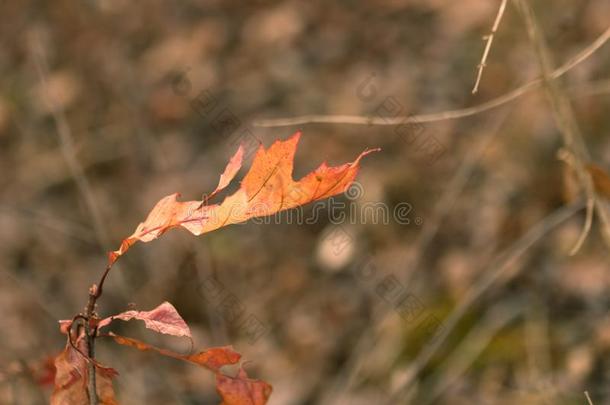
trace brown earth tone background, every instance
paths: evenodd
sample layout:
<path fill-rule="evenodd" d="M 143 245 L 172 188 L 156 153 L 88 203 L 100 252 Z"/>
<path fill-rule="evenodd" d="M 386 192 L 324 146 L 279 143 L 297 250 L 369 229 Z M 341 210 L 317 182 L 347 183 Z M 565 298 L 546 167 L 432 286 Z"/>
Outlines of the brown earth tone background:
<path fill-rule="evenodd" d="M 26 366 L 37 367 L 65 345 L 56 320 L 69 318 L 86 304 L 87 289 L 104 269 L 107 251 L 118 247 L 161 197 L 177 191 L 189 200 L 211 191 L 238 142 L 267 145 L 303 129 L 294 175 L 298 178 L 325 160 L 332 164 L 347 162 L 366 148 L 381 147 L 383 151 L 367 157 L 352 193 L 332 200 L 362 215 L 337 224 L 326 205 L 306 207 L 300 212 L 311 221 L 253 221 L 197 237 L 180 230 L 130 250 L 110 276 L 98 312 L 107 316 L 133 306 L 146 311 L 167 300 L 173 303 L 192 328 L 197 347 L 231 344 L 248 359 L 247 372 L 274 385 L 270 404 L 585 404 L 585 390 L 596 405 L 610 402 L 610 268 L 598 218 L 579 253 L 569 256 L 586 219 L 578 190 L 566 190 L 566 165 L 556 158 L 563 140 L 542 85 L 495 109 L 457 119 L 399 125 L 303 124 L 280 127 L 257 127 L 255 120 L 311 114 L 358 115 L 378 120 L 478 106 L 541 76 L 538 58 L 516 3 L 509 1 L 491 48 L 478 93 L 470 94 L 487 35 L 501 1 L 318 1 L 184 2 L 104 0 L 40 2 L 2 1 L 0 7 L 0 404 L 46 404 L 52 387 L 38 385 Z M 121 373 L 115 386 L 121 404 L 217 404 L 212 374 L 195 366 L 99 341 L 98 358 Z M 556 81 L 569 100 L 593 162 L 610 170 L 610 45 L 605 44 Z M 605 0 L 530 1 L 556 68 L 584 50 L 610 27 L 610 3 Z M 139 324 L 116 322 L 115 330 L 173 350 L 189 351 L 188 341 L 157 336 Z M 243 319 L 255 319 L 256 328 L 244 327 Z"/>

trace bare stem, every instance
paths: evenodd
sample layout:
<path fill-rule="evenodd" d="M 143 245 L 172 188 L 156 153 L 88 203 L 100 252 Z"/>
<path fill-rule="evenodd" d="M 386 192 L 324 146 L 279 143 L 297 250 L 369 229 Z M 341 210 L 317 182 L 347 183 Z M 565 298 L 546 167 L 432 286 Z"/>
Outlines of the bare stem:
<path fill-rule="evenodd" d="M 85 314 L 86 319 L 84 323 L 85 331 L 87 339 L 87 354 L 90 360 L 94 360 L 95 356 L 95 340 L 97 329 L 95 326 L 92 330 L 90 321 L 95 315 L 95 307 L 96 301 L 99 296 L 98 292 L 99 290 L 94 283 L 89 290 L 89 298 Z M 89 405 L 98 405 L 98 399 L 96 385 L 96 371 L 94 361 L 87 361 L 88 373 L 87 388 L 89 400 Z M 108 273 L 105 271 L 104 276 Z"/>
<path fill-rule="evenodd" d="M 478 90 L 484 68 L 486 65 L 487 58 L 489 54 L 494 37 L 506 8 L 507 0 L 502 0 L 495 20 L 491 31 L 488 35 L 484 37 L 486 44 L 482 58 L 477 68 L 477 75 L 476 80 L 474 86 L 472 90 L 472 94 L 475 94 Z"/>

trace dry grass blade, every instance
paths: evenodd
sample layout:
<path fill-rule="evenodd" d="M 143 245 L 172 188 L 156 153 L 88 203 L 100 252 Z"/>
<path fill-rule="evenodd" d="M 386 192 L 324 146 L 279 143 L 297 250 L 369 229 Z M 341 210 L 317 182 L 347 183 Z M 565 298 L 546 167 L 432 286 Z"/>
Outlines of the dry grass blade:
<path fill-rule="evenodd" d="M 507 2 L 507 0 L 502 0 L 495 20 L 491 31 L 484 39 L 486 40 L 486 44 L 482 58 L 477 68 L 477 75 L 476 80 L 474 86 L 472 90 L 472 94 L 475 94 L 478 90 L 484 68 L 486 65 L 487 58 L 489 54 L 494 37 L 495 33 L 496 33 L 505 10 Z"/>
<path fill-rule="evenodd" d="M 581 231 L 581 232 L 569 254 L 572 256 L 576 254 L 581 248 L 589 233 L 592 226 L 595 201 L 592 191 L 588 189 L 586 199 L 586 215 L 585 222 Z M 577 175 L 582 176 L 583 173 L 578 173 L 576 158 L 569 150 L 561 149 L 558 153 L 558 158 L 567 164 Z M 580 178 L 580 183 L 583 184 L 590 180 Z"/>
<path fill-rule="evenodd" d="M 51 94 L 47 91 L 47 82 L 48 68 L 45 61 L 42 56 L 42 51 L 35 52 L 36 65 L 40 79 L 45 90 L 46 101 L 51 109 L 56 128 L 60 141 L 61 152 L 66 162 L 70 172 L 84 200 L 92 219 L 95 232 L 99 243 L 103 249 L 110 246 L 108 234 L 107 230 L 95 197 L 90 184 L 81 165 L 77 160 L 73 137 L 65 115 L 59 109 L 56 102 L 51 98 Z"/>
<path fill-rule="evenodd" d="M 438 350 L 446 340 L 472 305 L 478 299 L 513 265 L 539 240 L 570 218 L 584 206 L 583 202 L 560 208 L 542 220 L 506 250 L 500 254 L 488 269 L 482 272 L 484 276 L 473 285 L 459 304 L 444 321 L 441 330 L 426 347 L 417 356 L 408 366 L 403 379 L 397 386 L 392 398 L 396 399 L 407 392 L 419 374 L 427 365 Z"/>
<path fill-rule="evenodd" d="M 585 193 L 587 204 L 586 220 L 580 235 L 570 254 L 572 255 L 578 252 L 590 231 L 593 219 L 593 211 L 597 211 L 602 223 L 602 234 L 610 248 L 610 229 L 604 206 L 596 192 L 591 175 L 586 169 L 585 162 L 590 161 L 589 154 L 581 134 L 570 103 L 565 93 L 558 83 L 552 79 L 552 59 L 545 41 L 541 33 L 535 16 L 528 2 L 523 0 L 515 0 L 526 24 L 528 35 L 534 47 L 542 73 L 546 92 L 553 111 L 555 121 L 562 135 L 565 146 L 573 158 L 569 161 L 574 169 L 578 180 Z"/>
<path fill-rule="evenodd" d="M 493 338 L 505 327 L 523 313 L 525 301 L 521 300 L 512 300 L 498 305 L 489 310 L 483 320 L 477 325 L 468 334 L 452 353 L 436 376 L 432 377 L 438 381 L 430 395 L 421 405 L 433 403 L 463 375 L 480 355 L 489 345 Z"/>

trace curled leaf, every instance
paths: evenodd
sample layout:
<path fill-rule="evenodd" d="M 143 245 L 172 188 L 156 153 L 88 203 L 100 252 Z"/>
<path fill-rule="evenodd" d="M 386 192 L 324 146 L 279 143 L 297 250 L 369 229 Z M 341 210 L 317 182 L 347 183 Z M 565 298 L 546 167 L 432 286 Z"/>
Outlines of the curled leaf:
<path fill-rule="evenodd" d="M 171 303 L 164 301 L 161 305 L 150 311 L 139 311 L 131 310 L 106 318 L 99 322 L 98 329 L 108 325 L 115 319 L 119 319 L 124 321 L 128 321 L 132 319 L 136 319 L 144 321 L 146 327 L 156 332 L 180 337 L 182 336 L 191 338 L 191 333 L 189 327 Z"/>
<path fill-rule="evenodd" d="M 192 355 L 183 355 L 169 350 L 156 347 L 135 339 L 117 335 L 110 332 L 107 336 L 113 338 L 116 343 L 144 351 L 153 351 L 163 355 L 196 364 L 207 368 L 216 373 L 216 388 L 223 401 L 220 405 L 265 405 L 272 391 L 272 386 L 263 381 L 249 378 L 242 367 L 235 377 L 225 375 L 219 371 L 221 367 L 238 363 L 241 358 L 240 354 L 234 351 L 231 346 L 211 348 Z"/>
<path fill-rule="evenodd" d="M 157 238 L 169 229 L 183 227 L 196 236 L 224 226 L 243 222 L 255 217 L 265 216 L 342 193 L 347 190 L 357 175 L 360 161 L 366 155 L 379 149 L 367 150 L 360 154 L 353 162 L 333 167 L 324 163 L 298 181 L 294 181 L 292 177 L 294 156 L 301 133 L 297 132 L 286 141 L 277 141 L 267 149 L 262 146 L 257 150 L 250 169 L 242 181 L 239 189 L 219 204 L 206 205 L 208 200 L 177 202 L 179 194 L 175 193 L 162 198 L 151 211 L 145 221 L 140 223 L 132 235 L 123 240 L 118 250 L 108 253 L 110 266 L 136 242 L 148 242 Z M 212 195 L 226 187 L 239 171 L 244 150 L 240 147 L 227 166 L 221 177 L 217 188 Z"/>
<path fill-rule="evenodd" d="M 55 372 L 54 390 L 50 400 L 51 405 L 89 405 L 89 399 L 87 389 L 88 372 L 87 361 L 68 341 L 64 350 L 54 360 Z M 99 405 L 119 405 L 116 401 L 112 384 L 112 379 L 118 374 L 114 369 L 110 368 L 104 367 L 97 363 L 94 365 L 96 374 L 96 388 Z M 86 347 L 82 336 L 77 340 L 76 345 L 81 351 L 85 352 Z"/>
<path fill-rule="evenodd" d="M 221 174 L 217 188 L 206 198 L 209 199 L 216 194 L 226 188 L 237 174 L 241 167 L 244 153 L 244 149 L 241 144 L 238 149 L 229 162 L 226 167 L 224 172 Z"/>
<path fill-rule="evenodd" d="M 240 360 L 241 355 L 233 350 L 231 346 L 218 347 L 214 348 L 210 348 L 195 354 L 189 355 L 184 355 L 165 349 L 153 346 L 139 340 L 118 335 L 111 332 L 107 336 L 113 338 L 116 343 L 143 351 L 153 351 L 165 356 L 174 358 L 196 364 L 207 368 L 213 371 L 217 371 L 222 367 L 226 365 L 236 364 Z"/>

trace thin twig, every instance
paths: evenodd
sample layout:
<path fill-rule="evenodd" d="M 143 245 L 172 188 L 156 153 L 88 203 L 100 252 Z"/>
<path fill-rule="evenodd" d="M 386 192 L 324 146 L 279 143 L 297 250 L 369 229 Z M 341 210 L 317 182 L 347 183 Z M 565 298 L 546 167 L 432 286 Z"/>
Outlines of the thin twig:
<path fill-rule="evenodd" d="M 574 255 L 580 250 L 588 235 L 592 226 L 595 199 L 591 193 L 587 193 L 586 204 L 586 214 L 585 223 L 577 240 L 570 252 L 570 256 Z M 564 162 L 576 173 L 578 173 L 576 158 L 570 151 L 562 148 L 558 153 L 558 158 Z M 581 182 L 584 181 L 588 180 L 582 178 Z"/>
<path fill-rule="evenodd" d="M 538 22 L 531 7 L 527 1 L 521 0 L 515 0 L 526 24 L 528 35 L 534 47 L 542 73 L 546 92 L 552 108 L 554 118 L 558 128 L 562 135 L 565 146 L 572 156 L 572 161 L 575 172 L 585 194 L 587 202 L 587 213 L 586 220 L 580 235 L 571 253 L 573 255 L 579 250 L 590 231 L 594 212 L 595 209 L 602 222 L 602 235 L 610 248 L 610 242 L 607 236 L 610 232 L 608 221 L 603 203 L 596 193 L 590 173 L 586 169 L 585 164 L 591 160 L 585 143 L 582 136 L 571 105 L 560 84 L 551 79 L 552 59 L 544 38 L 540 31 Z"/>
<path fill-rule="evenodd" d="M 314 124 L 337 124 L 360 125 L 391 125 L 434 122 L 462 118 L 478 114 L 498 107 L 516 99 L 540 86 L 543 82 L 543 78 L 537 78 L 503 95 L 473 107 L 451 110 L 435 113 L 390 118 L 355 115 L 306 115 L 294 117 L 269 119 L 258 119 L 253 122 L 253 126 L 264 127 L 277 127 Z M 560 67 L 552 72 L 550 79 L 557 79 L 589 57 L 610 39 L 610 28 L 608 28 L 592 43 Z"/>
<path fill-rule="evenodd" d="M 485 134 L 474 148 L 475 152 L 467 154 L 455 171 L 455 173 L 447 183 L 432 209 L 431 219 L 427 221 L 425 226 L 414 244 L 417 254 L 405 267 L 410 269 L 410 273 L 414 274 L 418 272 L 423 258 L 437 233 L 443 220 L 450 212 L 459 195 L 463 190 L 472 173 L 473 169 L 491 143 L 495 139 L 508 116 L 508 112 L 497 117 L 492 129 L 486 130 Z M 330 403 L 341 403 L 341 396 L 355 383 L 357 374 L 365 360 L 360 354 L 364 352 L 369 352 L 378 342 L 374 335 L 376 328 L 367 328 L 360 336 L 350 357 L 345 363 L 344 370 L 334 378 L 333 386 L 329 388 Z M 378 325 L 390 311 L 389 307 L 384 313 L 378 314 L 376 322 Z M 406 285 L 411 285 L 411 280 L 404 278 L 400 281 Z"/>
<path fill-rule="evenodd" d="M 588 391 L 584 391 L 584 393 L 589 405 L 593 405 L 593 403 L 589 395 Z"/>
<path fill-rule="evenodd" d="M 489 54 L 494 37 L 506 8 L 507 0 L 502 0 L 494 23 L 491 32 L 483 39 L 486 40 L 486 44 L 482 58 L 477 68 L 477 75 L 476 80 L 474 86 L 472 90 L 472 94 L 475 94 L 478 90 L 484 68 L 486 65 L 486 61 Z"/>
<path fill-rule="evenodd" d="M 38 50 L 34 54 L 39 77 L 44 90 L 43 93 L 51 110 L 55 125 L 60 141 L 61 151 L 76 185 L 84 200 L 93 221 L 94 229 L 100 246 L 105 250 L 109 245 L 108 233 L 95 197 L 90 184 L 81 166 L 76 157 L 76 151 L 71 131 L 64 113 L 58 107 L 56 101 L 52 99 L 51 95 L 48 91 L 47 80 L 47 67 L 46 62 L 42 56 L 42 51 Z"/>

